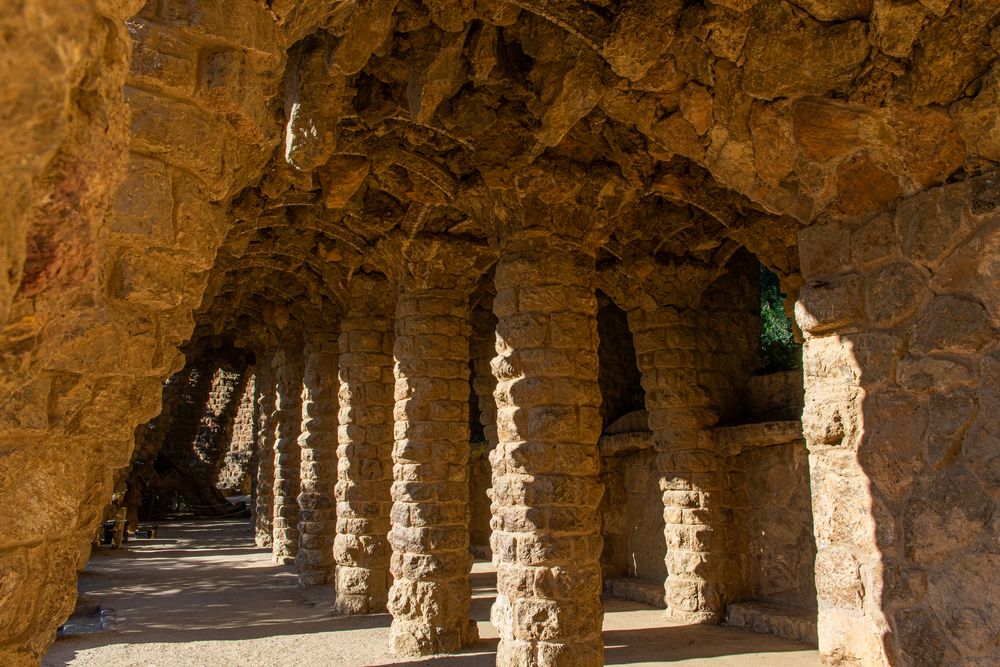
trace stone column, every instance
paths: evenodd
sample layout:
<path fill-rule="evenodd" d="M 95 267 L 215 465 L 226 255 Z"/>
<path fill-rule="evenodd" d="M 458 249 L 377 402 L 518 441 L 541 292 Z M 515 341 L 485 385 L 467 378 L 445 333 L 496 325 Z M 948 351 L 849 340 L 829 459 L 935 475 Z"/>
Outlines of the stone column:
<path fill-rule="evenodd" d="M 600 554 L 602 545 L 597 507 L 603 492 L 599 479 L 598 441 L 601 427 L 594 255 L 575 245 L 558 243 L 552 239 L 537 237 L 509 242 L 496 268 L 494 311 L 498 318 L 495 361 L 498 445 L 491 455 L 493 470 L 493 557 L 498 566 L 498 593 L 491 619 L 500 634 L 497 666 L 550 665 L 582 666 L 603 664 Z"/>
<path fill-rule="evenodd" d="M 469 296 L 471 280 L 467 289 L 454 284 L 456 267 L 443 263 L 424 273 L 421 280 L 410 280 L 399 295 L 396 308 L 395 371 L 395 433 L 390 542 L 393 548 L 391 571 L 394 578 L 388 605 L 393 617 L 390 638 L 392 651 L 397 655 L 416 656 L 457 651 L 475 637 L 475 625 L 467 618 L 472 596 L 470 584 L 468 459 L 469 445 L 468 411 L 469 395 Z M 464 261 L 456 248 L 456 264 Z"/>
<path fill-rule="evenodd" d="M 804 357 L 805 404 L 802 429 L 809 449 L 816 555 L 819 649 L 825 661 L 872 665 L 1000 665 L 1000 606 L 997 581 L 1000 520 L 1000 192 L 996 175 L 985 175 L 921 192 L 862 222 L 853 220 L 810 227 L 799 232 L 799 254 L 804 282 L 794 314 L 805 336 Z"/>
<path fill-rule="evenodd" d="M 355 282 L 351 309 L 341 323 L 340 346 L 340 395 L 337 498 L 337 532 L 334 549 L 336 564 L 336 608 L 343 614 L 385 613 L 390 583 L 389 564 L 391 550 L 388 541 L 391 502 L 393 430 L 393 324 L 391 300 L 379 297 L 389 293 L 386 281 L 371 281 L 368 285 L 360 286 Z"/>
<path fill-rule="evenodd" d="M 334 573 L 333 548 L 336 523 L 334 491 L 337 473 L 338 355 L 338 336 L 334 334 L 317 334 L 308 337 L 305 342 L 301 432 L 298 441 L 300 452 L 300 492 L 298 496 L 298 549 L 295 560 L 300 586 L 319 585 L 332 582 Z"/>
<path fill-rule="evenodd" d="M 476 401 L 478 414 L 472 416 L 472 425 L 481 424 L 485 442 L 472 442 L 470 448 L 469 476 L 470 494 L 470 540 L 472 552 L 476 558 L 490 559 L 491 483 L 492 472 L 488 456 L 497 444 L 496 407 L 494 396 L 496 380 L 492 372 L 491 364 L 495 354 L 496 318 L 492 311 L 492 295 L 483 295 L 480 302 L 473 305 L 472 316 L 473 333 L 470 342 L 470 351 L 472 370 L 472 388 Z"/>
<path fill-rule="evenodd" d="M 273 503 L 275 454 L 274 449 L 275 429 L 273 419 L 275 408 L 275 381 L 270 358 L 265 357 L 256 367 L 255 385 L 256 397 L 255 402 L 257 425 L 256 431 L 258 440 L 256 444 L 257 462 L 254 511 L 254 522 L 255 544 L 260 547 L 270 548 L 273 543 Z"/>
<path fill-rule="evenodd" d="M 742 528 L 735 523 L 732 509 L 738 504 L 734 462 L 716 452 L 716 441 L 710 429 L 718 420 L 710 390 L 699 378 L 714 371 L 714 335 L 702 328 L 697 311 L 668 305 L 651 309 L 639 307 L 629 312 L 650 426 L 658 450 L 657 467 L 663 494 L 667 577 L 664 588 L 668 619 L 686 623 L 714 623 L 721 620 L 726 604 L 746 579 L 741 558 L 740 537 Z"/>
<path fill-rule="evenodd" d="M 272 551 L 275 562 L 286 564 L 294 562 L 298 544 L 298 527 L 299 511 L 297 500 L 299 489 L 300 455 L 298 439 L 300 433 L 303 365 L 300 349 L 292 347 L 278 352 L 274 357 L 275 387 L 275 457 L 273 513 L 273 538 Z"/>
<path fill-rule="evenodd" d="M 739 390 L 756 364 L 759 324 L 758 262 L 746 254 L 734 259 L 730 250 L 722 249 L 710 262 L 678 261 L 663 266 L 650 257 L 633 258 L 624 267 L 628 293 L 624 300 L 634 341 L 649 423 L 657 448 L 657 467 L 664 508 L 666 566 L 665 599 L 668 619 L 685 623 L 716 623 L 722 619 L 727 603 L 745 597 L 749 568 L 745 530 L 746 496 L 744 481 L 734 458 L 719 452 L 712 427 L 736 410 Z"/>

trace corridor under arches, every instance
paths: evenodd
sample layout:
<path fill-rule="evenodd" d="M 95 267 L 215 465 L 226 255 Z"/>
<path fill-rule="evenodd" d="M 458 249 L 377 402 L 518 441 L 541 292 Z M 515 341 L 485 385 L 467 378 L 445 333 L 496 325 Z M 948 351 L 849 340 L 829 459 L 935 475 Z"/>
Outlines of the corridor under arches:
<path fill-rule="evenodd" d="M 338 614 L 375 633 L 368 648 L 419 664 L 450 653 L 459 664 L 495 630 L 497 667 L 601 667 L 637 646 L 603 625 L 608 593 L 658 607 L 649 641 L 670 660 L 677 624 L 734 625 L 814 644 L 826 665 L 1000 665 L 1000 112 L 1000 3 L 965 0 L 462 0 L 15 0 L 0 10 L 4 169 L 0 207 L 0 507 L 0 667 L 37 667 L 74 608 L 78 580 L 118 610 L 121 633 L 136 616 L 127 600 L 225 606 L 198 575 L 224 551 L 249 567 L 210 574 L 222 588 L 326 587 Z M 247 498 L 253 547 L 243 534 L 207 550 L 183 545 L 212 531 L 180 526 L 175 549 L 137 542 L 110 556 L 91 545 L 111 518 L 114 541 L 167 511 L 228 517 L 235 494 Z M 284 602 L 260 591 L 237 628 L 271 627 Z M 497 567 L 491 626 L 477 627 L 490 585 L 472 563 L 487 559 Z M 766 365 L 764 339 L 785 341 L 799 365 L 784 370 Z M 780 332 L 761 320 L 762 265 L 767 272 Z M 160 628 L 155 618 L 129 640 L 144 647 Z M 300 636 L 341 643 L 332 626 Z M 164 586 L 148 592 L 142 581 L 166 568 Z M 260 654 L 261 664 L 281 659 L 298 644 Z M 102 579 L 98 565 L 128 570 Z"/>

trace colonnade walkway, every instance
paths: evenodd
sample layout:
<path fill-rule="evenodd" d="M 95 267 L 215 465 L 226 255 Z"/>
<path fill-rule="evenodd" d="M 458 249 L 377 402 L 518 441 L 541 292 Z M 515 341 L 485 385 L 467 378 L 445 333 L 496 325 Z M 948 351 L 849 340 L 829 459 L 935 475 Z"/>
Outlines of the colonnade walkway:
<path fill-rule="evenodd" d="M 299 588 L 293 567 L 273 564 L 270 549 L 255 548 L 247 520 L 191 521 L 161 524 L 156 540 L 133 540 L 118 551 L 96 551 L 80 578 L 81 609 L 91 613 L 73 619 L 67 634 L 55 642 L 43 662 L 43 666 L 82 665 L 163 667 L 198 666 L 306 666 L 354 667 L 378 665 L 493 666 L 497 635 L 488 619 L 495 591 L 495 573 L 489 563 L 476 563 L 472 573 L 473 601 L 471 612 L 478 623 L 480 641 L 466 653 L 423 659 L 395 659 L 387 654 L 390 615 L 335 616 L 331 587 Z M 672 665 L 800 667 L 820 666 L 818 651 L 802 644 L 719 626 L 671 626 L 660 610 L 637 603 L 605 597 L 604 644 L 607 665 Z M 104 610 L 106 630 L 74 634 L 74 627 L 96 626 L 97 608 Z"/>

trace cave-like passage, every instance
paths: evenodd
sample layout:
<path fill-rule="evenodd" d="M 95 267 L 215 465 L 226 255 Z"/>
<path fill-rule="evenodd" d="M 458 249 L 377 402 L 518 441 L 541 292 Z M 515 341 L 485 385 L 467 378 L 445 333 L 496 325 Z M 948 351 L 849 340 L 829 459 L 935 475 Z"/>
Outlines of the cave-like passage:
<path fill-rule="evenodd" d="M 229 502 L 222 490 L 232 490 L 218 479 L 234 447 L 251 449 L 255 437 L 253 415 L 246 412 L 247 392 L 252 391 L 253 355 L 229 346 L 219 348 L 209 347 L 189 352 L 191 362 L 164 384 L 161 415 L 137 430 L 135 451 L 125 477 L 126 495 L 123 500 L 128 509 L 131 532 L 140 524 L 169 509 L 180 509 L 204 516 L 233 514 L 241 510 Z M 246 486 L 251 457 L 242 455 L 230 462 L 234 469 L 229 473 L 242 486 Z M 234 429 L 241 414 L 250 432 L 235 434 Z"/>

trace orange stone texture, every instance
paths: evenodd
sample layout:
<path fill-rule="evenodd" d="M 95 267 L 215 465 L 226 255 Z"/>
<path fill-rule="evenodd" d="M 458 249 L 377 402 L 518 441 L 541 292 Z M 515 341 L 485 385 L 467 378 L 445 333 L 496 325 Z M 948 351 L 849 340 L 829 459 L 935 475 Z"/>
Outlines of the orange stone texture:
<path fill-rule="evenodd" d="M 0 148 L 0 499 L 0 665 L 38 665 L 75 606 L 77 581 L 102 521 L 123 512 L 133 520 L 173 499 L 200 516 L 225 516 L 231 495 L 248 496 L 254 542 L 297 573 L 300 586 L 332 588 L 340 614 L 392 614 L 389 649 L 400 658 L 459 652 L 476 642 L 469 571 L 476 557 L 497 567 L 497 663 L 505 667 L 602 665 L 602 593 L 662 606 L 666 623 L 725 623 L 814 643 L 827 665 L 1000 665 L 1000 3 L 969 0 L 516 0 L 16 0 L 0 7 Z M 767 370 L 762 350 L 762 269 L 780 285 L 798 364 Z"/>

